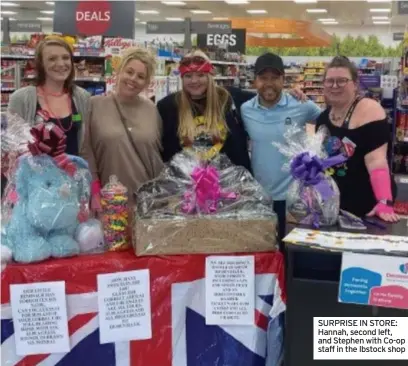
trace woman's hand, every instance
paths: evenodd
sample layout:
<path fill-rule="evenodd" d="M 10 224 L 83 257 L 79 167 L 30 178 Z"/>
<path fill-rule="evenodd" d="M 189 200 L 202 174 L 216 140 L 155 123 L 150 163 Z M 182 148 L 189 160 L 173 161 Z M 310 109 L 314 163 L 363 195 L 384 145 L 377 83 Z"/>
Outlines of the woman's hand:
<path fill-rule="evenodd" d="M 307 95 L 305 94 L 299 86 L 295 86 L 295 87 L 289 90 L 289 94 L 291 95 L 298 100 L 302 102 L 306 102 L 308 99 Z"/>
<path fill-rule="evenodd" d="M 399 221 L 399 216 L 394 212 L 393 208 L 385 204 L 380 202 L 373 209 L 367 216 L 370 217 L 376 216 L 383 220 L 383 221 L 388 222 L 394 223 Z"/>

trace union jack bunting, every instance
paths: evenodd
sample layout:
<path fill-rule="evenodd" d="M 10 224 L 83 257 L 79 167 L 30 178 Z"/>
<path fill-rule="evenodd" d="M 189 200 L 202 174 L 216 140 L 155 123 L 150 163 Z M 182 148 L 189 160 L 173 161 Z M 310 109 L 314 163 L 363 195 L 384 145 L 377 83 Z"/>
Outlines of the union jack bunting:
<path fill-rule="evenodd" d="M 47 261 L 39 264 L 23 265 L 9 264 L 2 273 L 1 350 L 1 364 L 9 366 L 53 366 L 258 366 L 276 366 L 280 364 L 283 348 L 281 316 L 285 310 L 285 296 L 283 292 L 283 256 L 279 253 L 255 253 L 256 282 L 255 321 L 254 326 L 206 326 L 205 321 L 205 255 L 136 258 L 130 251 Z M 70 353 L 23 356 L 16 356 L 13 324 L 9 299 L 9 285 L 13 284 L 62 280 L 66 282 L 68 318 L 71 349 Z M 151 340 L 99 344 L 96 280 L 97 274 L 144 269 L 150 269 L 151 287 L 152 327 L 153 335 Z"/>

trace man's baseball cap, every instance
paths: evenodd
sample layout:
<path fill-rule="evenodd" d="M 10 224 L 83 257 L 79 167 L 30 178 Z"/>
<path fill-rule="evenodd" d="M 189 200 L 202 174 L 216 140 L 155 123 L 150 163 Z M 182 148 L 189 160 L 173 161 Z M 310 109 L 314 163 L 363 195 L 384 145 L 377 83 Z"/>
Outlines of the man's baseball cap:
<path fill-rule="evenodd" d="M 266 53 L 258 57 L 255 63 L 255 73 L 256 75 L 267 69 L 273 69 L 278 71 L 279 73 L 284 74 L 284 65 L 283 61 L 281 57 L 273 53 Z"/>

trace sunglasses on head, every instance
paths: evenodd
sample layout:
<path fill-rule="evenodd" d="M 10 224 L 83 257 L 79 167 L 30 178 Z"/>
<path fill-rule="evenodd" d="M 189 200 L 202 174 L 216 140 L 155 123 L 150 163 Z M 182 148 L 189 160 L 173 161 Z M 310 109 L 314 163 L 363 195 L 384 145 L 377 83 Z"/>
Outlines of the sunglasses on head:
<path fill-rule="evenodd" d="M 180 61 L 180 65 L 187 66 L 194 64 L 201 65 L 207 63 L 205 62 L 209 62 L 206 59 L 201 56 L 194 56 L 190 57 L 185 57 Z"/>

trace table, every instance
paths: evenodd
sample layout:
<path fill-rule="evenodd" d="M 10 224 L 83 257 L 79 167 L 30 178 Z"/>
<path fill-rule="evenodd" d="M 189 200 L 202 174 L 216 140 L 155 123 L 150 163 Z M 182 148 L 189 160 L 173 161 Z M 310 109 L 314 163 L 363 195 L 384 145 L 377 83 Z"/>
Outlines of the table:
<path fill-rule="evenodd" d="M 339 303 L 337 302 L 342 252 L 311 248 L 303 243 L 293 244 L 286 243 L 287 269 L 286 277 L 287 289 L 287 300 L 285 346 L 285 366 L 310 366 L 314 365 L 333 366 L 341 365 L 354 366 L 380 366 L 407 365 L 408 361 L 313 361 L 313 317 L 317 316 L 324 317 L 334 316 L 339 317 L 370 317 L 374 316 L 393 317 L 408 316 L 408 310 L 403 310 Z M 364 233 L 379 235 L 386 234 L 404 236 L 408 235 L 407 221 L 402 219 L 399 223 L 387 226 L 386 230 L 370 229 Z M 327 231 L 341 231 L 336 228 Z M 290 232 L 293 226 L 286 229 Z"/>

